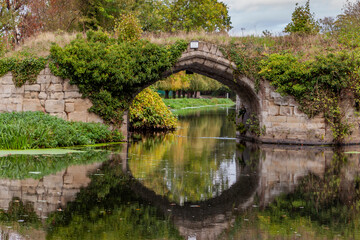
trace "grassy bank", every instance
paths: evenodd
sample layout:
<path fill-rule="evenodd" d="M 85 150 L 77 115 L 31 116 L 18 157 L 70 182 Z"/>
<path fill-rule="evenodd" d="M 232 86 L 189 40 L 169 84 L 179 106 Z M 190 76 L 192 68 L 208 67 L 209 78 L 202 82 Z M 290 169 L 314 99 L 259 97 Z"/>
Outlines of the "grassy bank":
<path fill-rule="evenodd" d="M 204 106 L 223 105 L 227 105 L 236 104 L 230 99 L 222 98 L 202 99 L 182 98 L 178 98 L 180 99 L 163 99 L 166 105 L 172 109 L 176 110 L 185 108 L 196 107 Z"/>
<path fill-rule="evenodd" d="M 85 145 L 108 142 L 120 142 L 123 138 L 121 132 L 109 130 L 107 125 L 95 123 L 69 122 L 54 116 L 52 116 L 39 112 L 22 112 L 20 113 L 0 113 L 0 149 L 26 149 L 62 147 L 80 145 Z"/>

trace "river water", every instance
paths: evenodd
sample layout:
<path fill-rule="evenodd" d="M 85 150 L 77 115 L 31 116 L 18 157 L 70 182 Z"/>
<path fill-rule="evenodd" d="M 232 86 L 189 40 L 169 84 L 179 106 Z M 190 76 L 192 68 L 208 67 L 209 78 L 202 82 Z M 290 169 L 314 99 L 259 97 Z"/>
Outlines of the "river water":
<path fill-rule="evenodd" d="M 236 127 L 229 119 L 235 110 L 231 107 L 214 107 L 179 111 L 179 128 L 175 133 L 143 135 L 134 133 L 128 144 L 78 148 L 66 154 L 60 151 L 42 153 L 29 151 L 25 155 L 18 152 L 0 152 L 0 239 L 210 239 L 360 239 L 360 148 L 355 146 L 343 148 L 261 145 L 239 142 L 236 138 Z"/>

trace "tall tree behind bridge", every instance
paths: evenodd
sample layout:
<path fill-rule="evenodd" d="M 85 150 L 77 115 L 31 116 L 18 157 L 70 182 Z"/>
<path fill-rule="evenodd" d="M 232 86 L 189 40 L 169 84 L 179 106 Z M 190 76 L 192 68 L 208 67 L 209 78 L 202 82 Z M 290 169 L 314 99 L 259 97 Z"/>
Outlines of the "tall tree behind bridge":
<path fill-rule="evenodd" d="M 228 31 L 232 28 L 231 23 L 230 17 L 228 14 L 228 9 L 227 5 L 219 1 L 215 0 L 176 0 L 169 3 L 164 2 L 167 7 L 167 12 L 162 13 L 165 20 L 165 31 L 169 32 L 182 31 L 187 31 L 185 32 L 200 30 L 205 30 L 206 32 L 223 31 Z"/>
<path fill-rule="evenodd" d="M 208 32 L 219 31 L 227 31 L 231 29 L 231 22 L 228 13 L 228 7 L 223 3 L 216 0 L 177 0 L 173 1 L 169 0 L 77 0 L 81 2 L 81 10 L 85 20 L 87 28 L 96 29 L 100 27 L 107 30 L 112 30 L 116 21 L 122 13 L 134 12 L 143 27 L 143 31 L 154 32 L 164 31 L 167 32 L 204 30 Z"/>

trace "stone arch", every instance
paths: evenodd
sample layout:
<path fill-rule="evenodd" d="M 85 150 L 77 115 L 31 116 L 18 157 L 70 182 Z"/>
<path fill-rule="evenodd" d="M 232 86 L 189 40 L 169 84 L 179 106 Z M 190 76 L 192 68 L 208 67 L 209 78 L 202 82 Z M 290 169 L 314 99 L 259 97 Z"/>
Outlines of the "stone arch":
<path fill-rule="evenodd" d="M 228 60 L 223 54 L 220 48 L 214 44 L 203 42 L 199 42 L 198 47 L 194 49 L 189 46 L 171 69 L 163 73 L 161 77 L 165 78 L 180 71 L 189 71 L 209 77 L 216 80 L 232 89 L 237 95 L 241 99 L 241 103 L 246 107 L 248 113 L 254 113 L 258 115 L 260 114 L 260 99 L 256 93 L 255 88 L 255 83 L 244 76 L 235 75 L 236 64 Z M 133 95 L 134 97 L 145 88 L 155 83 L 156 82 L 150 82 Z"/>

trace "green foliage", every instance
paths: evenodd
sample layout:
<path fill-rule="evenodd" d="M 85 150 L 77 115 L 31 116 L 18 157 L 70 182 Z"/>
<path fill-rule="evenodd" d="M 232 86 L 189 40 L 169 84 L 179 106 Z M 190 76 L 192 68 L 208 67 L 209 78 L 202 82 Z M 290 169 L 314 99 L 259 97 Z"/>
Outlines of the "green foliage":
<path fill-rule="evenodd" d="M 129 14 L 124 14 L 120 16 L 120 20 L 116 21 L 114 30 L 115 34 L 119 40 L 126 41 L 136 41 L 140 39 L 142 32 L 141 26 L 139 20 L 131 13 L 127 13 Z"/>
<path fill-rule="evenodd" d="M 168 7 L 166 9 L 163 13 L 165 21 L 164 26 L 165 31 L 175 32 L 176 31 L 194 31 L 205 30 L 206 32 L 223 31 L 228 31 L 232 28 L 231 25 L 230 17 L 228 14 L 228 7 L 222 2 L 215 0 L 178 0 L 174 1 L 169 1 Z"/>
<path fill-rule="evenodd" d="M 350 129 L 350 125 L 343 121 L 343 113 L 340 107 L 340 98 L 343 91 L 351 91 L 355 96 L 359 96 L 359 82 L 358 67 L 360 63 L 359 53 L 354 52 L 339 52 L 326 55 L 318 55 L 315 60 L 303 61 L 299 57 L 289 53 L 279 54 L 270 54 L 266 60 L 261 61 L 261 70 L 259 73 L 263 78 L 269 80 L 273 86 L 275 86 L 280 93 L 294 96 L 301 105 L 303 111 L 312 117 L 321 112 L 322 112 L 330 125 L 333 132 L 333 136 L 336 142 L 341 142 L 345 137 L 351 133 Z"/>
<path fill-rule="evenodd" d="M 242 46 L 232 42 L 223 50 L 229 58 L 236 64 L 235 75 L 243 75 L 251 78 L 255 80 L 255 87 L 257 92 L 259 90 L 260 82 L 261 78 L 258 73 L 261 69 L 259 63 L 264 57 L 260 54 L 263 49 L 259 48 L 255 49 L 256 55 L 248 51 L 251 48 L 246 41 Z M 266 44 L 264 42 L 264 47 Z"/>
<path fill-rule="evenodd" d="M 343 14 L 340 14 L 334 24 L 334 28 L 333 32 L 338 38 L 340 43 L 344 44 L 353 48 L 360 47 L 360 39 L 359 35 L 360 27 L 360 1 L 350 2 L 348 0 L 343 9 L 344 10 Z"/>
<path fill-rule="evenodd" d="M 173 114 L 166 106 L 159 95 L 153 91 L 151 89 L 147 88 L 137 95 L 129 109 L 129 120 L 131 127 L 138 130 L 145 129 L 163 130 L 174 129 L 176 128 L 177 120 Z"/>
<path fill-rule="evenodd" d="M 0 149 L 25 149 L 61 147 L 79 145 L 84 145 L 107 142 L 118 142 L 124 138 L 119 131 L 110 131 L 106 125 L 93 123 L 69 122 L 62 119 L 39 112 L 24 112 L 20 113 L 0 113 Z"/>
<path fill-rule="evenodd" d="M 106 161 L 108 160 L 109 154 L 107 151 L 96 151 L 85 149 L 81 151 L 66 154 L 26 155 L 9 155 L 4 157 L 0 157 L 0 177 L 8 179 L 26 179 L 30 178 L 35 179 L 40 179 L 44 177 L 58 172 L 63 170 L 68 167 L 74 165 L 80 165 Z"/>
<path fill-rule="evenodd" d="M 163 99 L 164 102 L 166 106 L 170 107 L 172 109 L 177 110 L 185 108 L 189 108 L 196 107 L 204 106 L 225 105 L 232 105 L 235 103 L 230 99 L 223 98 L 199 99 L 184 98 L 181 98 L 177 99 Z"/>
<path fill-rule="evenodd" d="M 247 132 L 249 132 L 254 135 L 259 137 L 260 136 L 265 133 L 266 129 L 264 128 L 260 128 L 260 123 L 258 117 L 257 118 L 256 114 L 252 114 L 247 120 L 245 126 Z"/>
<path fill-rule="evenodd" d="M 47 58 L 39 57 L 28 55 L 19 55 L 19 56 L 0 59 L 0 77 L 9 72 L 12 72 L 14 84 L 18 87 L 22 86 L 25 82 L 32 83 L 36 82 L 36 79 L 40 71 L 44 69 L 47 62 Z"/>
<path fill-rule="evenodd" d="M 292 22 L 289 23 L 285 28 L 284 32 L 294 34 L 315 34 L 319 32 L 320 28 L 318 23 L 314 20 L 314 16 L 310 11 L 310 0 L 308 0 L 305 5 L 306 6 L 298 6 L 298 3 L 296 3 L 296 7 L 293 13 L 292 14 Z"/>
<path fill-rule="evenodd" d="M 87 39 L 78 38 L 63 48 L 55 45 L 51 50 L 51 62 L 50 67 L 55 74 L 65 78 L 69 78 L 72 84 L 76 84 L 84 97 L 88 97 L 95 105 L 90 109 L 92 111 L 105 119 L 107 123 L 111 123 L 119 126 L 120 122 L 119 117 L 122 111 L 127 109 L 133 98 L 134 93 L 139 92 L 144 86 L 155 82 L 161 78 L 161 74 L 172 66 L 181 55 L 187 46 L 186 42 L 180 41 L 170 46 L 161 46 L 142 40 L 132 42 L 117 40 L 100 31 L 96 32 L 89 31 L 87 35 Z"/>
<path fill-rule="evenodd" d="M 0 221 L 9 223 L 10 222 L 22 220 L 23 221 L 22 225 L 26 225 L 31 224 L 38 227 L 41 226 L 41 222 L 36 213 L 34 209 L 34 205 L 29 202 L 28 202 L 24 204 L 19 198 L 15 197 L 9 202 L 9 207 L 7 211 L 4 211 L 2 208 L 0 211 Z"/>

